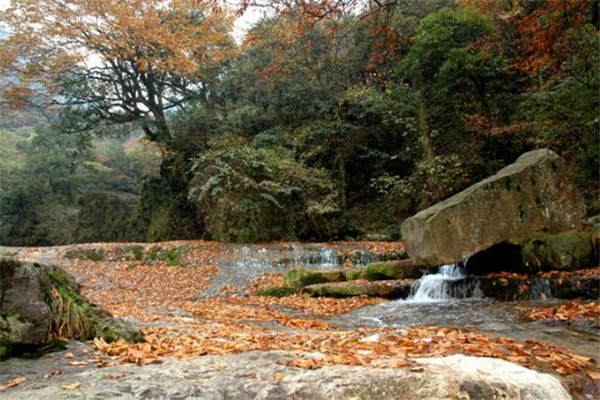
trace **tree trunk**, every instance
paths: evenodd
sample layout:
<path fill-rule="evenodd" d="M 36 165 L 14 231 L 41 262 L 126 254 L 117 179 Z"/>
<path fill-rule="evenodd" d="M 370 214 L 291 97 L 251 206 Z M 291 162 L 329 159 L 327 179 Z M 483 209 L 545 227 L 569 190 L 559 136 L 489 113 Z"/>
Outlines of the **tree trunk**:
<path fill-rule="evenodd" d="M 422 145 L 425 156 L 428 161 L 433 162 L 434 158 L 434 152 L 427 121 L 425 105 L 424 103 L 422 94 L 421 93 L 417 107 L 417 127 L 421 144 Z M 421 90 L 419 77 L 413 77 L 412 82 L 413 88 L 417 90 Z"/>

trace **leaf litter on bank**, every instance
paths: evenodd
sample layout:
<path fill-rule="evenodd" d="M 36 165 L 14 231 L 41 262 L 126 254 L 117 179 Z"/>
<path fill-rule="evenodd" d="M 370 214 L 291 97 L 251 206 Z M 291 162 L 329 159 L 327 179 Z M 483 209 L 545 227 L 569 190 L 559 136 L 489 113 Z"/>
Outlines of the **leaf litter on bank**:
<path fill-rule="evenodd" d="M 107 256 L 105 261 L 97 262 L 79 259 L 63 261 L 67 270 L 83 279 L 83 293 L 92 300 L 116 315 L 136 318 L 142 325 L 146 342 L 131 345 L 121 340 L 110 344 L 96 338 L 93 343 L 97 350 L 115 359 L 108 361 L 100 357 L 90 361 L 101 367 L 118 362 L 142 365 L 158 362 L 165 356 L 189 359 L 209 354 L 222 355 L 257 350 L 287 350 L 322 354 L 320 358 L 292 358 L 281 362 L 303 368 L 315 368 L 331 364 L 361 365 L 382 368 L 417 367 L 412 360 L 419 357 L 436 357 L 459 353 L 469 355 L 501 358 L 529 367 L 550 368 L 560 374 L 570 374 L 580 371 L 595 372 L 590 370 L 593 360 L 570 353 L 567 349 L 533 341 L 520 342 L 506 338 L 492 338 L 480 333 L 463 329 L 432 327 L 416 327 L 402 331 L 393 328 L 340 330 L 324 321 L 308 317 L 341 313 L 384 300 L 373 298 L 326 299 L 297 295 L 281 298 L 268 298 L 257 296 L 224 296 L 200 300 L 197 299 L 220 269 L 211 261 L 219 248 L 217 243 L 192 241 L 142 245 L 145 251 L 152 246 L 167 250 L 174 247 L 187 246 L 191 249 L 185 255 L 189 267 L 168 267 L 160 262 L 150 265 L 141 263 L 131 270 L 126 263 L 113 257 L 120 247 L 115 244 L 95 244 L 87 246 L 103 250 Z M 249 283 L 251 289 L 267 284 L 282 283 L 281 275 L 269 274 Z M 403 248 L 401 244 L 372 244 L 373 249 Z M 289 330 L 273 329 L 268 323 L 287 328 Z M 297 310 L 293 315 L 286 313 L 285 309 Z"/>

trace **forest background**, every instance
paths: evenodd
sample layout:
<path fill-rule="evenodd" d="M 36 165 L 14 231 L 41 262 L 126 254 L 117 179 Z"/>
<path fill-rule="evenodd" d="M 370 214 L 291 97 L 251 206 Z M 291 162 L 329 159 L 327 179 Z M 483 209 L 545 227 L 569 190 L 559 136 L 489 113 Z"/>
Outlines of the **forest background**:
<path fill-rule="evenodd" d="M 229 7 L 218 2 L 137 0 L 125 1 L 68 0 L 14 1 L 0 15 L 0 92 L 0 244 L 5 245 L 50 245 L 96 241 L 152 241 L 195 238 L 242 242 L 285 240 L 323 241 L 372 237 L 400 239 L 399 225 L 406 217 L 479 181 L 533 148 L 548 147 L 565 157 L 578 185 L 585 192 L 589 216 L 599 215 L 600 58 L 598 1 L 447 0 L 333 1 L 272 0 Z M 251 7 L 270 10 L 240 40 L 234 40 L 234 21 Z"/>

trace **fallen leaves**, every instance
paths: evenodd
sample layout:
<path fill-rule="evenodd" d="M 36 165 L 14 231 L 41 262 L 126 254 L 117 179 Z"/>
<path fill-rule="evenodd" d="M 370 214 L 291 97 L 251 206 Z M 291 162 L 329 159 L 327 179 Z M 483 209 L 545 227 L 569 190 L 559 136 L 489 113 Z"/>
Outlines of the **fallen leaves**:
<path fill-rule="evenodd" d="M 65 384 L 61 385 L 61 389 L 69 391 L 78 389 L 82 385 L 81 382 L 75 382 L 71 384 Z"/>
<path fill-rule="evenodd" d="M 174 329 L 160 328 L 147 330 L 146 343 L 128 344 L 122 341 L 109 344 L 97 339 L 93 342 L 98 349 L 111 356 L 120 357 L 120 362 L 134 362 L 142 365 L 149 360 L 156 360 L 160 357 L 171 356 L 188 359 L 208 354 L 223 355 L 258 350 L 296 350 L 301 352 L 322 354 L 322 358 L 300 358 L 281 361 L 287 365 L 309 369 L 338 364 L 370 366 L 380 368 L 401 368 L 414 365 L 412 359 L 422 357 L 437 357 L 460 353 L 467 355 L 500 358 L 529 367 L 537 365 L 545 366 L 565 375 L 589 369 L 593 363 L 591 359 L 570 353 L 567 349 L 529 340 L 523 343 L 507 338 L 492 338 L 480 333 L 461 329 L 433 327 L 415 327 L 403 332 L 390 328 L 372 329 L 312 331 L 293 333 L 279 332 L 242 325 L 206 324 L 198 327 Z"/>
<path fill-rule="evenodd" d="M 50 377 L 61 375 L 63 373 L 62 369 L 58 368 L 56 369 L 53 370 L 53 371 L 43 377 L 45 377 L 47 379 L 52 378 Z"/>
<path fill-rule="evenodd" d="M 587 370 L 586 375 L 589 377 L 594 380 L 600 380 L 600 372 L 588 371 Z"/>
<path fill-rule="evenodd" d="M 73 366 L 84 366 L 88 365 L 88 362 L 84 361 L 71 361 L 73 362 L 69 362 L 68 365 Z"/>
<path fill-rule="evenodd" d="M 3 385 L 0 385 L 0 391 L 4 391 L 9 388 L 15 387 L 21 384 L 27 380 L 27 378 L 25 377 L 18 377 L 9 381 Z"/>
<path fill-rule="evenodd" d="M 544 272 L 538 275 L 546 279 L 556 279 L 561 278 L 565 279 L 571 275 L 584 276 L 584 277 L 591 276 L 600 276 L 600 266 L 597 267 L 572 271 L 554 271 Z"/>
<path fill-rule="evenodd" d="M 572 301 L 570 303 L 554 307 L 550 307 L 533 310 L 527 313 L 526 317 L 531 320 L 546 321 L 563 321 L 570 322 L 576 319 L 585 318 L 590 319 L 597 327 L 600 326 L 600 303 L 594 302 L 582 304 L 578 301 Z"/>
<path fill-rule="evenodd" d="M 330 298 L 323 297 L 317 298 L 297 294 L 279 298 L 275 297 L 249 296 L 242 299 L 245 304 L 258 305 L 272 307 L 276 306 L 289 308 L 301 311 L 306 314 L 319 315 L 328 315 L 343 314 L 362 307 L 379 303 L 385 301 L 383 298 L 366 297 Z"/>
<path fill-rule="evenodd" d="M 592 362 L 589 358 L 572 354 L 567 349 L 533 341 L 520 342 L 506 338 L 493 338 L 477 332 L 462 329 L 425 326 L 402 330 L 392 328 L 341 330 L 317 317 L 343 313 L 383 301 L 377 298 L 359 297 L 341 299 L 308 297 L 299 294 L 282 298 L 232 295 L 239 289 L 233 287 L 219 297 L 198 300 L 219 269 L 212 261 L 219 245 L 212 242 L 172 242 L 140 246 L 146 251 L 154 247 L 166 250 L 170 247 L 188 246 L 190 250 L 185 256 L 186 267 L 168 267 L 160 262 L 150 265 L 140 262 L 130 269 L 131 260 L 121 260 L 130 257 L 116 244 L 96 244 L 88 246 L 105 251 L 106 261 L 96 262 L 80 259 L 66 261 L 66 270 L 84 279 L 83 292 L 93 301 L 117 315 L 134 317 L 144 325 L 145 343 L 130 344 L 120 340 L 111 344 L 95 338 L 92 345 L 102 354 L 92 360 L 68 362 L 74 366 L 95 365 L 101 367 L 121 363 L 143 365 L 160 362 L 162 357 L 174 357 L 184 360 L 207 355 L 223 355 L 259 350 L 284 350 L 319 355 L 319 357 L 300 357 L 282 360 L 282 364 L 309 369 L 330 365 L 355 365 L 379 368 L 409 368 L 415 372 L 423 371 L 413 360 L 420 357 L 438 357 L 460 353 L 468 355 L 501 358 L 529 367 L 542 367 L 566 375 L 584 370 L 591 379 L 596 379 L 599 373 L 589 370 Z M 537 310 L 537 317 L 570 318 L 579 315 L 596 318 L 600 307 L 579 304 L 553 310 Z M 263 287 L 283 285 L 283 276 L 279 274 L 266 274 L 248 283 L 251 293 Z M 367 245 L 374 252 L 402 251 L 403 244 L 373 242 Z M 514 279 L 514 274 L 501 273 L 497 278 Z M 283 381 L 284 375 L 274 374 L 274 381 Z M 74 358 L 68 352 L 64 358 Z"/>

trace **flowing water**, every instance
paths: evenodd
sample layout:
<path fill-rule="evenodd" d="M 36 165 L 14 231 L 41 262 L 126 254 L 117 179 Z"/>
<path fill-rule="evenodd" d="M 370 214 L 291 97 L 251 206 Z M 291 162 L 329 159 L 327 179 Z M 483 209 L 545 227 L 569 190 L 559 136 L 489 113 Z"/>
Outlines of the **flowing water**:
<path fill-rule="evenodd" d="M 203 294 L 202 298 L 217 296 L 226 285 L 232 285 L 240 287 L 239 294 L 245 294 L 244 284 L 256 277 L 266 273 L 285 273 L 294 268 L 321 269 L 332 269 L 341 267 L 345 261 L 351 262 L 353 266 L 365 266 L 374 260 L 373 256 L 368 250 L 358 246 L 346 245 L 337 247 L 342 251 L 354 255 L 348 260 L 344 259 L 340 251 L 329 247 L 314 245 L 293 244 L 279 245 L 249 245 L 223 244 L 221 253 L 214 260 L 222 271 L 213 279 L 210 286 Z"/>
<path fill-rule="evenodd" d="M 560 346 L 565 346 L 576 353 L 599 359 L 600 337 L 597 331 L 584 324 L 547 323 L 526 321 L 523 317 L 524 309 L 558 305 L 566 302 L 551 298 L 548 283 L 543 281 L 537 283 L 537 291 L 542 300 L 506 302 L 483 298 L 476 279 L 466 275 L 464 265 L 446 265 L 441 267 L 437 273 L 424 275 L 413 287 L 412 294 L 408 299 L 386 302 L 362 308 L 346 314 L 324 317 L 319 317 L 342 328 L 351 329 L 362 327 L 391 327 L 404 328 L 421 325 L 429 325 L 470 328 L 496 336 L 505 336 L 520 340 L 537 340 Z M 264 273 L 283 273 L 295 267 L 308 268 L 338 268 L 342 262 L 339 252 L 330 248 L 299 244 L 288 246 L 271 245 L 267 246 L 229 246 L 216 260 L 222 270 L 209 291 L 214 296 L 227 282 L 240 285 L 249 279 Z M 374 259 L 369 252 L 358 247 L 351 247 L 359 256 L 351 260 L 355 266 L 364 266 Z"/>
<path fill-rule="evenodd" d="M 442 265 L 436 274 L 428 274 L 423 276 L 420 280 L 416 282 L 413 288 L 413 293 L 409 300 L 416 302 L 436 302 L 454 299 L 481 298 L 484 296 L 479 289 L 477 280 L 469 279 L 463 267 L 459 265 Z"/>

